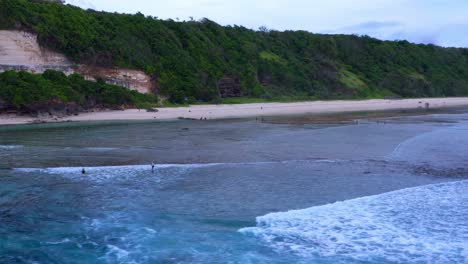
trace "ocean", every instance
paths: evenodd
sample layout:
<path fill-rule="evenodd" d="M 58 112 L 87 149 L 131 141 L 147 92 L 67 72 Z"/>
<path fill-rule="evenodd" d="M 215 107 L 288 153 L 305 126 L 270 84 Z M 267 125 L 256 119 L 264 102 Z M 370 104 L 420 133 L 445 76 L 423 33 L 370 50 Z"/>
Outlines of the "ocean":
<path fill-rule="evenodd" d="M 467 111 L 460 110 L 449 114 L 441 113 L 429 115 L 364 119 L 358 123 L 307 124 L 276 122 L 271 117 L 262 123 L 252 119 L 205 121 L 71 123 L 0 127 L 0 263 L 468 263 L 468 116 Z M 155 170 L 151 170 L 151 162 L 156 163 Z"/>

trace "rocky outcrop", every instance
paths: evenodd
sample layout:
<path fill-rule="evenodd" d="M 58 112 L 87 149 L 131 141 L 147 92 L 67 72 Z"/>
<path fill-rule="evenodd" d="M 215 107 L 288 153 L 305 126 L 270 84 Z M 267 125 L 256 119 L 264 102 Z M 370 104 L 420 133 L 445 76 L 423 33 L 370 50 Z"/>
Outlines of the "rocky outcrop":
<path fill-rule="evenodd" d="M 239 78 L 235 77 L 225 76 L 218 81 L 218 86 L 220 97 L 224 98 L 231 97 L 238 97 L 242 96 L 242 94 L 240 86 L 240 82 Z"/>
<path fill-rule="evenodd" d="M 0 111 L 2 111 L 8 109 L 8 105 L 6 101 L 4 101 L 1 97 L 0 99 Z"/>
<path fill-rule="evenodd" d="M 95 81 L 97 77 L 98 78 L 102 78 L 107 83 L 116 85 L 124 87 L 131 90 L 135 90 L 141 93 L 149 93 L 154 91 L 154 83 L 151 78 L 151 77 L 140 71 L 120 68 L 108 68 L 91 66 L 83 65 L 78 65 L 77 71 L 83 75 L 87 80 Z"/>
<path fill-rule="evenodd" d="M 71 62 L 63 55 L 44 48 L 40 47 L 37 41 L 37 36 L 27 32 L 11 30 L 0 30 L 0 72 L 9 70 L 22 71 L 27 71 L 33 73 L 43 73 L 45 70 L 50 69 L 61 71 L 68 75 L 74 73 L 82 74 L 88 80 L 95 80 L 99 77 L 108 83 L 125 87 L 131 90 L 135 90 L 141 93 L 152 93 L 155 89 L 155 85 L 151 77 L 141 71 L 119 68 L 106 68 L 87 65 L 78 65 Z"/>
<path fill-rule="evenodd" d="M 61 117 L 78 114 L 80 112 L 84 110 L 81 106 L 74 102 L 69 102 L 65 103 L 57 99 L 53 99 L 45 101 L 38 101 L 34 103 L 28 105 L 22 108 L 21 110 L 9 103 L 0 98 L 0 113 L 5 113 L 20 114 L 20 113 L 33 115 L 33 116 L 56 117 Z M 90 106 L 95 108 L 95 104 Z"/>
<path fill-rule="evenodd" d="M 258 77 L 257 78 L 261 85 L 266 86 L 271 83 L 272 79 L 272 76 L 270 74 L 266 73 L 259 73 Z"/>
<path fill-rule="evenodd" d="M 53 99 L 43 102 L 37 102 L 28 106 L 28 113 L 34 113 L 39 116 L 45 116 L 49 115 L 49 117 L 62 117 L 70 115 L 77 114 L 84 109 L 74 102 L 65 103 L 60 101 L 61 100 Z"/>

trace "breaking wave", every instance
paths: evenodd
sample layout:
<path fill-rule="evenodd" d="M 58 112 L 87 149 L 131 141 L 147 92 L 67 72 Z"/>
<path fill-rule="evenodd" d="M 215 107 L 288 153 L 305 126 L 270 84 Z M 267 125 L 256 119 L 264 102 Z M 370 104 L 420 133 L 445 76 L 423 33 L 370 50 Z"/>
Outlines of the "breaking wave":
<path fill-rule="evenodd" d="M 92 173 L 96 173 L 108 171 L 115 173 L 115 172 L 136 171 L 146 171 L 152 167 L 149 165 L 129 165 L 125 166 L 107 166 L 89 167 L 85 167 L 87 172 Z M 60 174 L 73 173 L 80 172 L 82 167 L 57 167 L 53 168 L 17 168 L 14 170 L 21 172 L 36 172 L 54 174 Z M 174 167 L 185 168 L 196 168 L 214 166 L 218 165 L 218 163 L 208 163 L 206 164 L 161 164 L 155 165 L 155 169 L 161 169 Z"/>
<path fill-rule="evenodd" d="M 177 168 L 184 169 L 192 169 L 224 165 L 227 166 L 249 165 L 272 164 L 282 164 L 298 162 L 326 163 L 337 163 L 343 160 L 315 159 L 313 160 L 298 160 L 276 161 L 254 162 L 226 163 L 209 163 L 187 164 L 156 164 L 155 169 Z M 134 165 L 112 166 L 85 167 L 87 172 L 92 173 L 112 172 L 113 173 L 133 171 L 147 171 L 152 167 L 148 164 L 146 165 Z M 81 167 L 53 167 L 51 168 L 15 168 L 16 171 L 21 172 L 35 172 L 51 174 L 64 174 L 81 172 Z"/>
<path fill-rule="evenodd" d="M 150 176 L 154 180 L 158 180 L 162 177 L 171 176 L 172 180 L 184 174 L 188 171 L 195 169 L 209 167 L 219 165 L 215 163 L 211 163 L 209 164 L 161 164 L 155 165 L 154 172 L 151 168 L 151 165 L 139 165 L 117 166 L 84 167 L 86 174 L 82 174 L 82 167 L 65 167 L 43 168 L 16 168 L 15 171 L 22 173 L 37 173 L 51 175 L 57 175 L 73 179 L 80 180 L 106 181 L 113 180 L 126 180 L 132 178 L 140 178 Z"/>
<path fill-rule="evenodd" d="M 304 257 L 330 258 L 343 257 L 349 261 L 383 263 L 387 262 L 406 263 L 466 263 L 468 256 L 468 181 L 460 181 L 412 188 L 320 206 L 305 209 L 279 213 L 272 213 L 257 218 L 257 227 L 242 228 L 240 232 L 253 235 L 269 246 L 280 252 L 286 251 Z"/>
<path fill-rule="evenodd" d="M 9 150 L 10 149 L 16 149 L 24 147 L 21 145 L 0 145 L 0 150 L 3 149 Z"/>
<path fill-rule="evenodd" d="M 468 144 L 468 138 L 466 134 L 468 130 L 468 123 L 463 123 L 458 125 L 443 128 L 428 132 L 409 139 L 399 144 L 392 153 L 389 154 L 386 158 L 391 161 L 400 161 L 409 162 L 413 164 L 431 164 L 431 166 L 453 167 L 461 164 L 465 164 L 468 160 L 465 146 Z"/>

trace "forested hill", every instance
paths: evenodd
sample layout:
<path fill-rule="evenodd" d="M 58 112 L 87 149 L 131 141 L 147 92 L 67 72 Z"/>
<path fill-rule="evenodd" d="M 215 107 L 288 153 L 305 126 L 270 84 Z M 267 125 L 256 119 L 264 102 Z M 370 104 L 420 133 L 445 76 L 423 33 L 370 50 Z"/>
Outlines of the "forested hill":
<path fill-rule="evenodd" d="M 234 84 L 239 83 L 243 96 L 271 99 L 292 98 L 303 99 L 364 98 L 396 95 L 404 97 L 457 96 L 468 95 L 468 49 L 443 48 L 432 45 L 417 45 L 404 41 L 393 42 L 347 35 L 322 35 L 301 31 L 288 31 L 282 32 L 271 30 L 254 31 L 240 26 L 221 26 L 207 19 L 199 21 L 180 22 L 159 19 L 138 14 L 133 15 L 99 12 L 55 3 L 21 0 L 0 0 L 0 29 L 21 29 L 36 32 L 41 44 L 62 53 L 76 62 L 102 66 L 115 66 L 140 69 L 155 77 L 160 93 L 169 97 L 173 102 L 194 101 L 214 101 L 220 96 L 219 89 L 220 80 L 230 80 Z"/>

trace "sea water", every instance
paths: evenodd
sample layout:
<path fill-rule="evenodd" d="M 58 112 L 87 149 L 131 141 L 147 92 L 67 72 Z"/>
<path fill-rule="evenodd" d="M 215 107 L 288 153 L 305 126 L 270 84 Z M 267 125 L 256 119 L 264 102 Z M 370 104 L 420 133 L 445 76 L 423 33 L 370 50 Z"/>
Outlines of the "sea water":
<path fill-rule="evenodd" d="M 243 120 L 200 122 L 80 123 L 0 128 L 0 263 L 465 263 L 468 259 L 468 158 L 467 114 L 459 114 L 393 118 L 382 121 L 368 120 L 359 124 L 282 125 Z M 152 160 L 157 164 L 153 172 L 150 165 Z"/>

